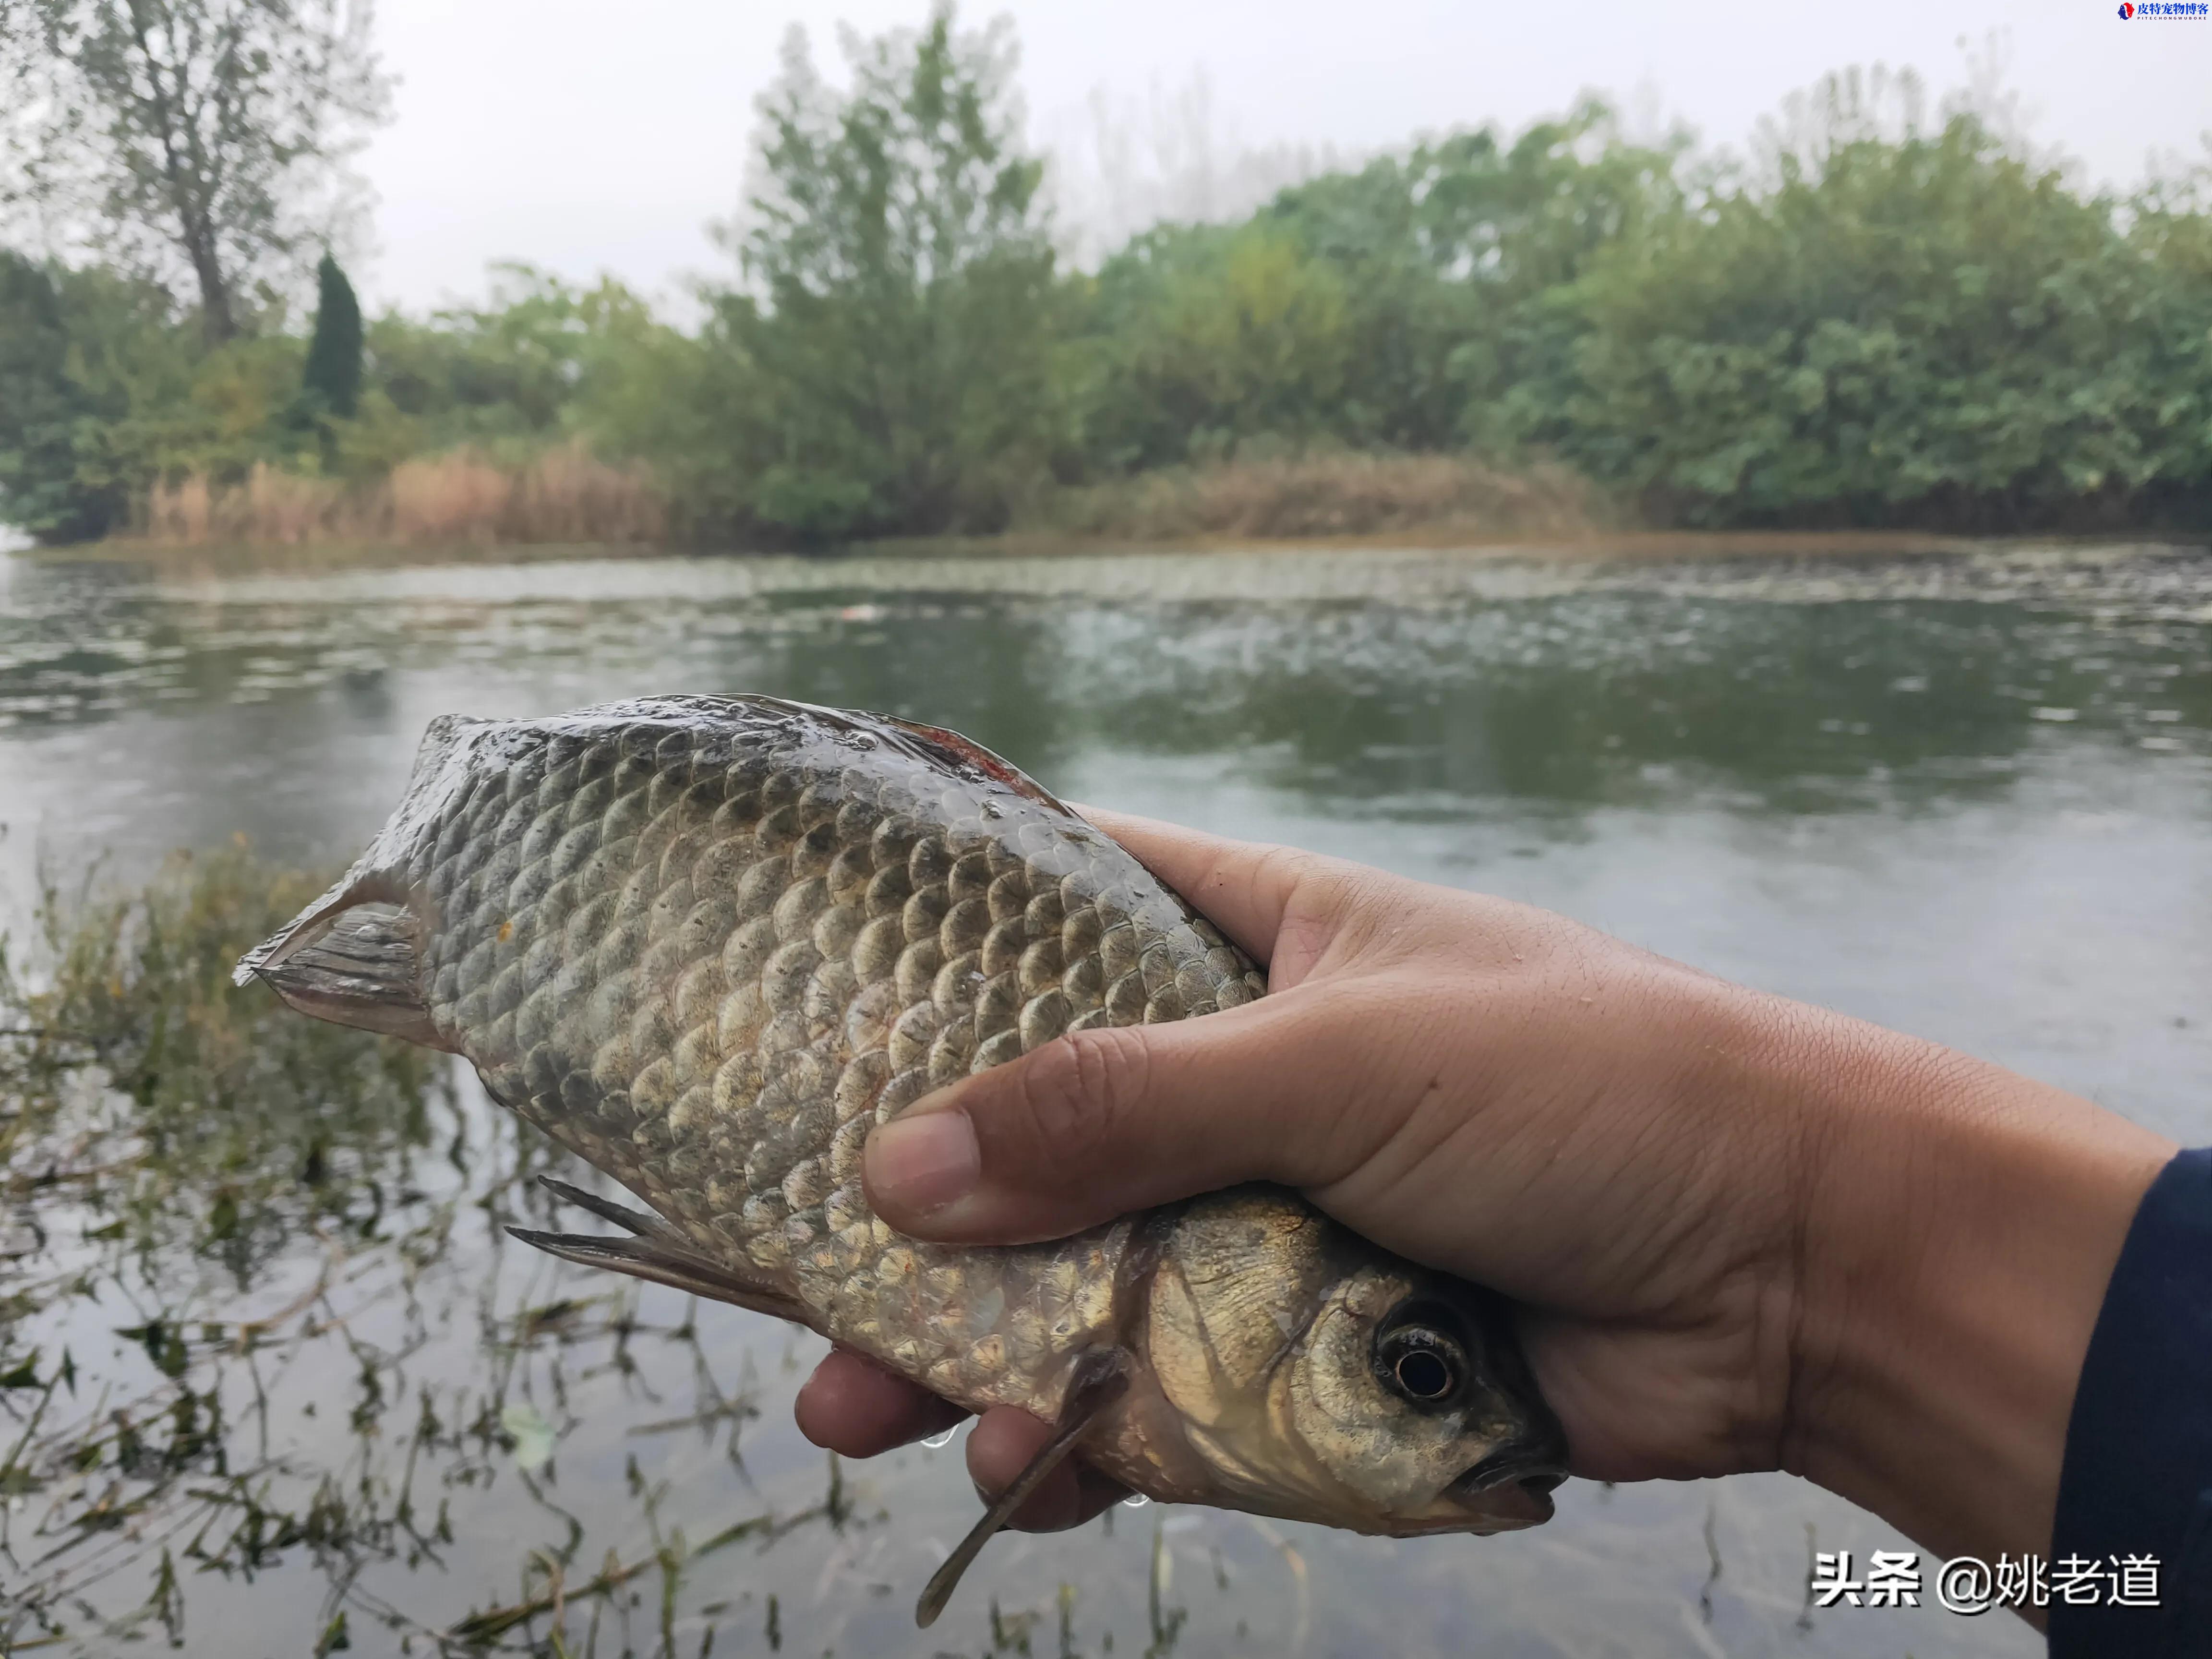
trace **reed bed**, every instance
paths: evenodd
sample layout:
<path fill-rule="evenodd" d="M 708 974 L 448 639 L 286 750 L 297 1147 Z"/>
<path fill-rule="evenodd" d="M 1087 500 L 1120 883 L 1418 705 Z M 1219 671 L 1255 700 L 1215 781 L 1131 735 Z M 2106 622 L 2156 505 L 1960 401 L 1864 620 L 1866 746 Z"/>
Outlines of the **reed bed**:
<path fill-rule="evenodd" d="M 1398 534 L 1479 541 L 1503 538 L 1579 538 L 1620 525 L 1621 514 L 1590 482 L 1564 468 L 1541 462 L 1509 472 L 1464 456 L 1382 455 L 1322 451 L 1155 471 L 1115 483 L 1064 489 L 1042 503 L 1037 526 L 1085 536 L 1156 542 L 1214 538 L 1320 539 Z"/>
<path fill-rule="evenodd" d="M 503 465 L 475 452 L 457 452 L 404 460 L 381 478 L 364 483 L 295 473 L 258 463 L 240 483 L 225 487 L 198 473 L 155 486 L 147 501 L 140 538 L 159 545 L 371 544 L 416 547 L 543 544 L 659 545 L 667 538 L 668 514 L 663 495 L 644 468 L 608 465 L 577 445 L 546 452 L 523 465 Z"/>
<path fill-rule="evenodd" d="M 1011 528 L 1020 543 L 1201 543 L 1224 540 L 1351 540 L 1395 536 L 1434 544 L 1534 539 L 1580 541 L 1628 525 L 1630 515 L 1587 478 L 1542 461 L 1508 471 L 1465 456 L 1371 454 L 1330 450 L 1166 469 L 1103 483 L 1051 489 L 1036 497 Z M 198 473 L 154 489 L 133 540 L 161 548 L 372 548 L 451 550 L 544 546 L 663 547 L 678 538 L 666 498 L 646 468 L 606 464 L 577 444 L 548 452 L 519 466 L 466 451 L 411 459 L 373 482 L 350 482 L 257 465 L 240 483 L 225 487 Z M 756 526 L 762 549 L 790 545 L 768 526 Z"/>

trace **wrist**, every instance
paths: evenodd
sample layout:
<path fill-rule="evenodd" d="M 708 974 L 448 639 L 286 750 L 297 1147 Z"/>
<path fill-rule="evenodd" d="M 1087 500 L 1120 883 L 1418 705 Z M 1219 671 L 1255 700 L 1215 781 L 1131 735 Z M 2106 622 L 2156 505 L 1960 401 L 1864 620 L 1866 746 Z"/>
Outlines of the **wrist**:
<path fill-rule="evenodd" d="M 1875 1511 L 1931 1550 L 1949 1554 L 2047 1553 L 2073 1394 L 2108 1281 L 2142 1194 L 2175 1149 L 2172 1143 L 2079 1097 L 1936 1047 L 1839 1018 L 1825 1034 L 1818 1059 L 1789 1068 L 1791 1091 L 1808 1124 L 1808 1223 L 1801 1257 L 1785 1466 Z"/>

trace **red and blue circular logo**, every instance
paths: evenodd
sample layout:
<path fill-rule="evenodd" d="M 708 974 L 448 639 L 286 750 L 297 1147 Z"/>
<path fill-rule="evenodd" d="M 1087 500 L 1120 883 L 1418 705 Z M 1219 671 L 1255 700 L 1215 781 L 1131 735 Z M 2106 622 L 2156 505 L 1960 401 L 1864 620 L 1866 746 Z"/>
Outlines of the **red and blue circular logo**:
<path fill-rule="evenodd" d="M 2123 20 L 2131 19 L 2136 9 L 2130 0 L 2124 0 L 2118 9 L 2119 17 Z"/>

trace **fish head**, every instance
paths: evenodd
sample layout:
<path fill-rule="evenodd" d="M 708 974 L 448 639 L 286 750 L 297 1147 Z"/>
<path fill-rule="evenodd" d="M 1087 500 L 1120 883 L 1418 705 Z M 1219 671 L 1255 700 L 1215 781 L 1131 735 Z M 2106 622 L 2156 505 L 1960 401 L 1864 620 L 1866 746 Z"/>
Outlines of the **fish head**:
<path fill-rule="evenodd" d="M 1188 1447 L 1205 1465 L 1218 1501 L 1373 1534 L 1496 1533 L 1539 1524 L 1553 1512 L 1550 1492 L 1565 1479 L 1566 1441 L 1522 1357 L 1510 1306 L 1494 1294 L 1382 1252 L 1287 1194 L 1250 1188 L 1200 1201 L 1176 1223 L 1154 1275 L 1147 1316 L 1147 1359 Z"/>

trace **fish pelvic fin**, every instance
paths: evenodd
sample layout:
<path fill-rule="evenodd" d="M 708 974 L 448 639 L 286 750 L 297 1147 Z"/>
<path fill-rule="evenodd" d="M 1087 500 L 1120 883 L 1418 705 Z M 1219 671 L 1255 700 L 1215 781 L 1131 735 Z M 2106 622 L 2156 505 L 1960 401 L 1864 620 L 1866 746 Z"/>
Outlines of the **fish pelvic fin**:
<path fill-rule="evenodd" d="M 777 1288 L 701 1254 L 666 1220 L 543 1176 L 539 1183 L 556 1196 L 629 1231 L 631 1237 L 556 1234 L 510 1226 L 506 1231 L 516 1239 L 577 1265 L 608 1269 L 812 1328 L 812 1321 L 802 1304 Z"/>
<path fill-rule="evenodd" d="M 232 976 L 240 986 L 258 978 L 295 1011 L 333 1023 L 397 1036 L 434 1048 L 452 1050 L 454 1046 L 437 1031 L 422 989 L 420 926 L 397 887 L 373 877 L 343 882 L 240 961 Z"/>
<path fill-rule="evenodd" d="M 699 1258 L 678 1254 L 648 1240 L 550 1233 L 511 1226 L 506 1231 L 518 1240 L 576 1265 L 609 1269 L 650 1282 L 811 1327 L 805 1310 L 793 1299 L 728 1273 Z"/>
<path fill-rule="evenodd" d="M 916 1626 L 927 1629 L 942 1613 L 960 1581 L 990 1538 L 1007 1525 L 1019 1508 L 1067 1456 L 1100 1415 L 1127 1390 L 1130 1371 L 1130 1357 L 1119 1347 L 1092 1350 L 1079 1359 L 1076 1373 L 1066 1396 L 1052 1437 L 994 1501 L 929 1581 L 918 1601 L 915 1612 Z"/>
<path fill-rule="evenodd" d="M 671 1245 L 679 1253 L 692 1254 L 680 1232 L 672 1224 L 655 1213 L 637 1210 L 547 1175 L 540 1175 L 537 1184 L 556 1197 L 619 1226 L 634 1236 Z"/>

